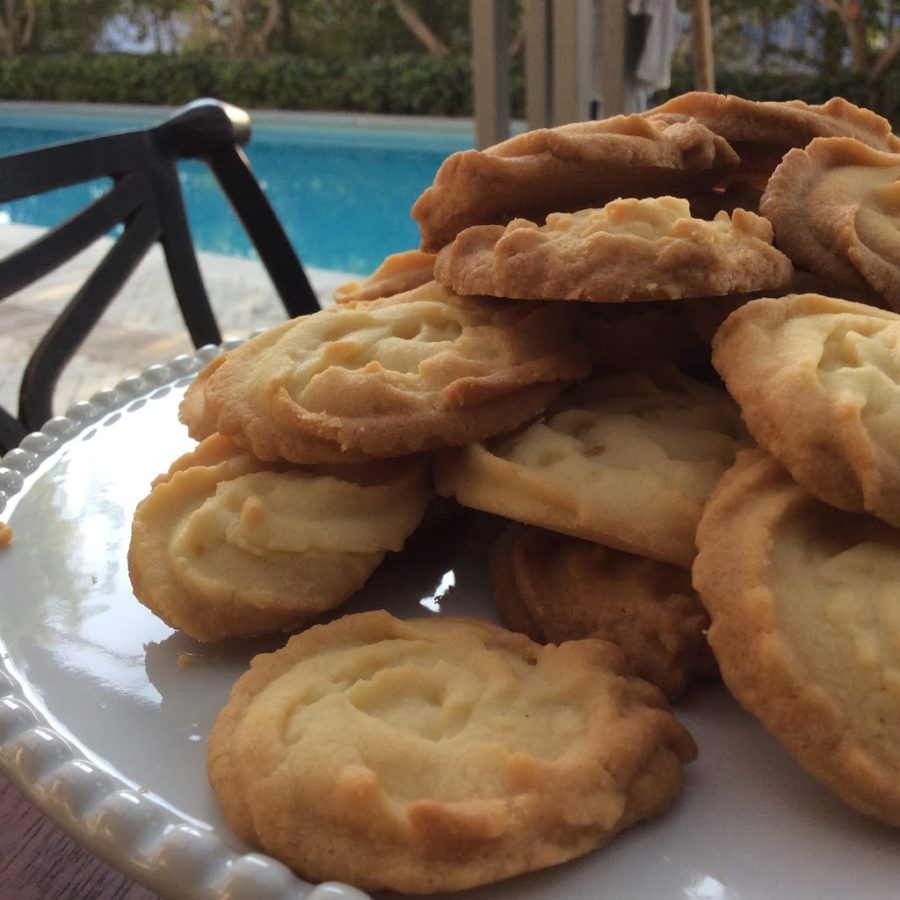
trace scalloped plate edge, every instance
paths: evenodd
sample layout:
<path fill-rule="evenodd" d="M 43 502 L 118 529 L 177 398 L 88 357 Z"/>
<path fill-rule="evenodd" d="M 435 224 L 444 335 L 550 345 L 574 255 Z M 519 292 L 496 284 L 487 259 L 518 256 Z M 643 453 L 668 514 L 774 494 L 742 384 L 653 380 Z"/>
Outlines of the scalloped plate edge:
<path fill-rule="evenodd" d="M 49 716 L 26 698 L 25 685 L 9 664 L 0 635 L 0 768 L 31 802 L 82 845 L 133 879 L 162 895 L 184 896 L 184 885 L 191 885 L 193 898 L 227 897 L 231 900 L 366 900 L 370 896 L 350 886 L 331 881 L 314 887 L 295 876 L 285 865 L 261 853 L 235 853 L 212 831 L 191 824 L 88 758 L 53 728 Z M 195 355 L 183 354 L 120 381 L 115 387 L 100 390 L 87 401 L 76 403 L 62 416 L 52 417 L 41 430 L 27 435 L 19 446 L 0 457 L 0 515 L 11 499 L 23 491 L 29 477 L 67 441 L 134 399 L 194 374 L 223 351 L 243 343 L 237 340 L 199 348 Z"/>

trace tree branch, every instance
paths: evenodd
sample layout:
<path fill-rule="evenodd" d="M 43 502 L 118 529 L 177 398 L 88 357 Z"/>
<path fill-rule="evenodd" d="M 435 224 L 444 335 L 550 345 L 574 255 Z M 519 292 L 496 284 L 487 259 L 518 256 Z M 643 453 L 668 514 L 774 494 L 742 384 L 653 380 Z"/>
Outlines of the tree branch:
<path fill-rule="evenodd" d="M 279 23 L 281 12 L 279 0 L 269 0 L 266 17 L 259 31 L 253 38 L 253 47 L 256 55 L 262 56 L 268 52 L 272 36 Z"/>
<path fill-rule="evenodd" d="M 890 40 L 871 71 L 871 79 L 876 80 L 882 76 L 900 54 L 900 32 L 896 31 L 892 33 Z"/>
<path fill-rule="evenodd" d="M 865 12 L 862 6 L 861 0 L 819 0 L 820 4 L 839 15 L 845 27 L 854 70 L 860 72 L 867 72 L 869 68 L 870 58 L 867 35 L 867 26 Z"/>
<path fill-rule="evenodd" d="M 392 0 L 394 8 L 400 18 L 414 35 L 433 56 L 444 57 L 449 53 L 449 49 L 421 18 L 415 10 L 406 0 Z"/>
<path fill-rule="evenodd" d="M 21 37 L 21 48 L 26 49 L 31 43 L 33 35 L 36 18 L 37 6 L 37 0 L 27 0 L 26 20 Z"/>

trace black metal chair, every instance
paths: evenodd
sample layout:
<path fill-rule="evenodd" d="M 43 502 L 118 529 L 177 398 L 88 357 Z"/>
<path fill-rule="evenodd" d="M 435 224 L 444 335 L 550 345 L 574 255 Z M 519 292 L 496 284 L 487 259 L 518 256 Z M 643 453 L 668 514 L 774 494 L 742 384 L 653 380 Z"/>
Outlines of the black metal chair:
<path fill-rule="evenodd" d="M 52 414 L 53 394 L 61 372 L 153 244 L 160 241 L 180 311 L 195 348 L 222 340 L 200 271 L 189 228 L 176 166 L 178 159 L 198 159 L 207 164 L 256 249 L 289 317 L 317 310 L 319 305 L 301 262 L 240 148 L 250 139 L 250 118 L 242 109 L 207 98 L 183 107 L 156 127 L 78 140 L 0 158 L 0 203 L 104 177 L 113 179 L 110 190 L 61 224 L 0 261 L 0 301 L 65 263 L 116 226 L 122 227 L 113 244 L 34 349 L 22 373 L 17 416 L 0 407 L 0 453 L 16 445 L 30 431 L 40 428 Z"/>

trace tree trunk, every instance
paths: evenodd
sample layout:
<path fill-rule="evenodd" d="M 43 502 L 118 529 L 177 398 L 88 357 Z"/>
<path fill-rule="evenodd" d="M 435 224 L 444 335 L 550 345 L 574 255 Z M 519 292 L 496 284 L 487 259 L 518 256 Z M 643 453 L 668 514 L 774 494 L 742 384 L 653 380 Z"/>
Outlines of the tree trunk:
<path fill-rule="evenodd" d="M 870 57 L 867 38 L 866 20 L 860 3 L 854 2 L 846 5 L 850 8 L 845 21 L 853 66 L 857 72 L 867 72 L 870 65 Z"/>
<path fill-rule="evenodd" d="M 26 5 L 26 16 L 24 26 L 22 30 L 20 44 L 20 50 L 23 51 L 29 47 L 32 41 L 37 14 L 37 6 L 38 0 L 27 0 Z"/>
<path fill-rule="evenodd" d="M 867 22 L 861 0 L 819 0 L 824 6 L 838 14 L 844 26 L 851 55 L 851 63 L 854 71 L 865 73 L 869 70 L 871 59 L 869 51 L 867 36 Z"/>
<path fill-rule="evenodd" d="M 231 0 L 229 5 L 230 17 L 227 38 L 227 49 L 229 57 L 233 58 L 239 55 L 245 47 L 248 23 L 243 0 Z"/>
<path fill-rule="evenodd" d="M 875 80 L 879 79 L 897 58 L 900 53 L 900 31 L 894 31 L 891 35 L 889 42 L 879 57 L 871 72 L 871 78 Z"/>
<path fill-rule="evenodd" d="M 514 58 L 521 54 L 524 48 L 526 41 L 526 33 L 525 16 L 523 15 L 519 24 L 518 28 L 509 45 L 508 54 L 510 58 Z"/>
<path fill-rule="evenodd" d="M 281 7 L 280 0 L 268 0 L 268 8 L 266 17 L 258 33 L 252 37 L 252 46 L 254 54 L 262 57 L 268 53 L 271 45 L 272 38 L 281 20 Z"/>
<path fill-rule="evenodd" d="M 160 54 L 163 52 L 162 25 L 161 17 L 157 14 L 153 13 L 151 21 L 151 28 L 155 53 Z"/>
<path fill-rule="evenodd" d="M 77 17 L 77 28 L 79 52 L 83 54 L 89 54 L 93 49 L 94 19 L 94 11 L 91 3 L 86 2 L 83 7 L 82 14 Z"/>
<path fill-rule="evenodd" d="M 13 56 L 17 53 L 18 35 L 18 20 L 15 0 L 4 0 L 4 19 L 2 27 L 2 36 L 4 48 L 4 55 L 9 56 Z"/>
<path fill-rule="evenodd" d="M 0 39 L 3 55 L 10 56 L 20 55 L 31 43 L 35 23 L 37 7 L 37 0 L 25 0 L 24 9 L 20 9 L 20 3 L 15 0 L 4 0 L 2 20 L 0 24 Z"/>
<path fill-rule="evenodd" d="M 761 23 L 759 44 L 758 44 L 755 65 L 757 71 L 762 71 L 765 66 L 769 52 L 770 46 L 770 20 L 768 16 L 764 16 Z"/>
<path fill-rule="evenodd" d="M 194 11 L 192 31 L 200 35 L 200 44 L 206 48 L 227 43 L 226 37 L 220 24 L 213 11 L 205 0 L 194 0 Z"/>
<path fill-rule="evenodd" d="M 392 0 L 393 5 L 399 17 L 416 38 L 422 43 L 432 56 L 443 57 L 449 53 L 449 49 L 433 31 L 426 24 L 406 0 Z"/>

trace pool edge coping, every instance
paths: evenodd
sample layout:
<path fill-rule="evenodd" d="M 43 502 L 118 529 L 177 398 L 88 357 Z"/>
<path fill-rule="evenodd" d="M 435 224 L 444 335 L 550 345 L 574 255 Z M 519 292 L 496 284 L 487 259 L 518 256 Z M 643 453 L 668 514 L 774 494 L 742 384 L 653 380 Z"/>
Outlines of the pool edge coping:
<path fill-rule="evenodd" d="M 474 120 L 469 117 L 461 117 L 389 115 L 372 113 L 299 110 L 254 109 L 247 108 L 253 125 L 268 128 L 285 128 L 301 125 L 338 129 L 343 128 L 351 129 L 363 127 L 375 131 L 400 131 L 452 135 L 474 135 Z M 41 101 L 0 100 L 0 114 L 38 114 L 50 116 L 92 118 L 100 119 L 117 118 L 128 121 L 154 124 L 181 107 L 179 106 L 90 103 L 68 103 Z M 510 124 L 513 131 L 521 129 L 525 124 L 517 121 Z"/>

